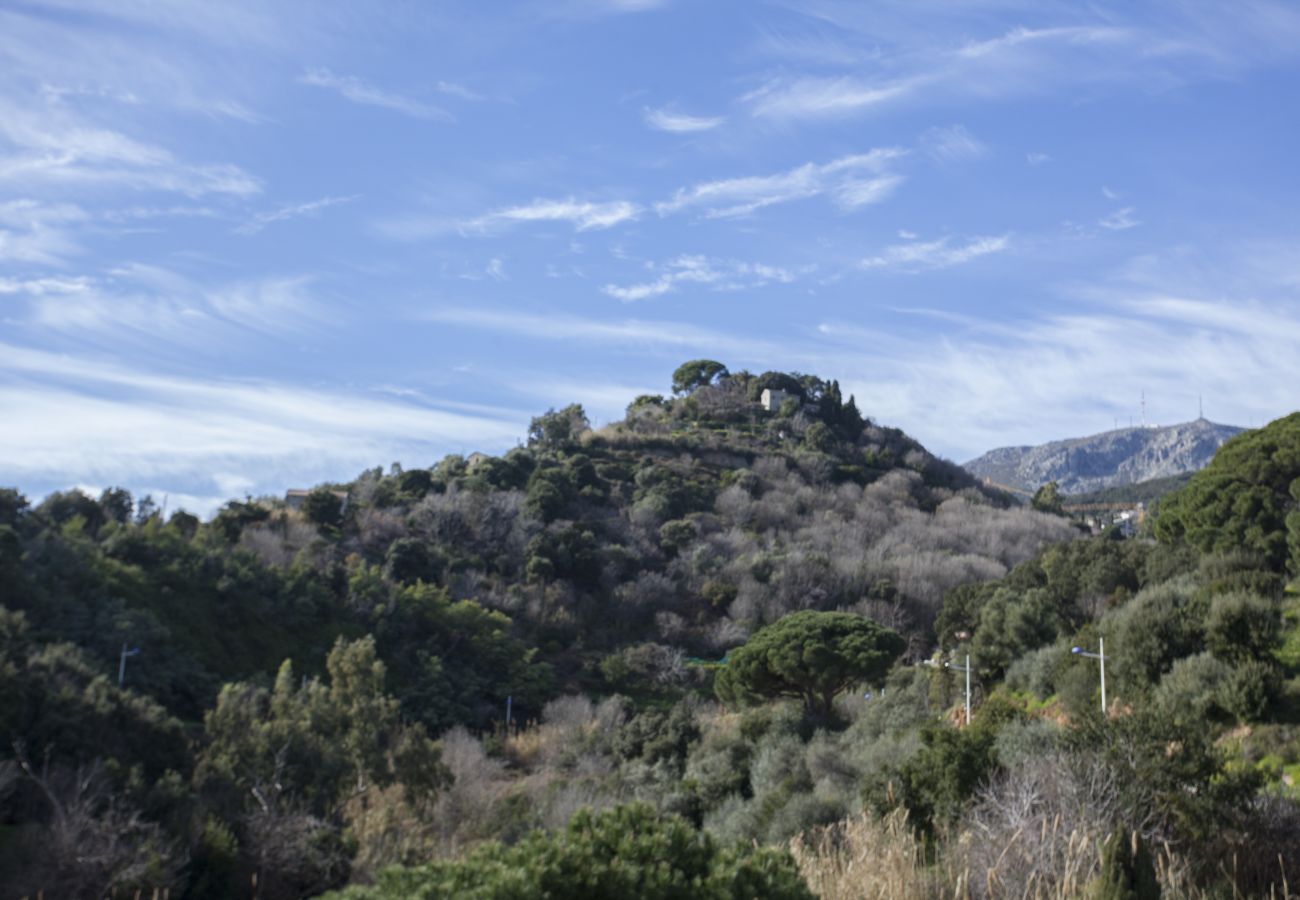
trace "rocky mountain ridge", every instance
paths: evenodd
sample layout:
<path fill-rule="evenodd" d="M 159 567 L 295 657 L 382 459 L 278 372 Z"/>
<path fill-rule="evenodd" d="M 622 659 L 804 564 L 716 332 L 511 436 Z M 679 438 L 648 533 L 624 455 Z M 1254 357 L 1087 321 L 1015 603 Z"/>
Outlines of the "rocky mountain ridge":
<path fill-rule="evenodd" d="M 1122 428 L 1086 437 L 1059 440 L 1040 445 L 997 448 L 963 464 L 963 468 L 979 478 L 1022 491 L 1033 491 L 1049 481 L 1056 481 L 1062 493 L 1076 494 L 1199 470 L 1208 463 L 1222 444 L 1245 429 L 1234 426 L 1214 423 L 1202 418 L 1191 422 L 1162 427 L 1154 426 Z"/>

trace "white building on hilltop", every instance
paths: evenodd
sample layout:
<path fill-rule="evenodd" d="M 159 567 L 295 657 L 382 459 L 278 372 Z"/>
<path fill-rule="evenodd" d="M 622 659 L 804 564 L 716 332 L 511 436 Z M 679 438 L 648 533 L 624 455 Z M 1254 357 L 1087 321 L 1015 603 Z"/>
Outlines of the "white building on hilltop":
<path fill-rule="evenodd" d="M 794 394 L 778 389 L 764 389 L 761 395 L 760 402 L 764 410 L 770 412 L 776 412 L 787 399 L 796 399 Z"/>

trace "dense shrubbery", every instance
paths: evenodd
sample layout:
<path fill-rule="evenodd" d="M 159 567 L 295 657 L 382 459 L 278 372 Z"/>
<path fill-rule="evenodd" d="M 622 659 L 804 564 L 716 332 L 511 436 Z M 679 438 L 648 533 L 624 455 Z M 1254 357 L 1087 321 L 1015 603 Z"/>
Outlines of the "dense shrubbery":
<path fill-rule="evenodd" d="M 699 359 L 674 373 L 674 397 L 638 397 L 624 421 L 593 431 L 576 405 L 534 419 L 528 445 L 496 458 L 450 456 L 428 469 L 377 471 L 313 492 L 300 512 L 273 500 L 232 501 L 207 524 L 114 491 L 53 494 L 34 509 L 15 491 L 0 491 L 0 877 L 25 891 L 76 896 L 170 887 L 174 896 L 227 897 L 257 876 L 259 897 L 298 897 L 379 879 L 344 896 L 528 896 L 582 882 L 587 895 L 690 890 L 699 896 L 807 895 L 783 852 L 730 850 L 800 838 L 800 868 L 811 884 L 832 885 L 859 832 L 898 850 L 879 896 L 1022 895 L 1032 886 L 1064 896 L 1126 868 L 1111 834 L 1137 834 L 1153 849 L 1166 893 L 1234 878 L 1243 890 L 1267 893 L 1277 854 L 1300 845 L 1300 805 L 1286 779 L 1300 777 L 1300 606 L 1283 588 L 1295 570 L 1300 435 L 1295 416 L 1231 442 L 1212 466 L 1163 503 L 1155 529 L 1162 541 L 1083 539 L 1065 517 L 1006 506 L 899 432 L 867 421 L 836 383 L 801 374 L 739 372 Z M 971 654 L 976 717 L 960 728 L 961 675 L 948 667 Z M 1099 716 L 1097 662 L 1070 652 L 1105 640 L 1109 710 Z M 771 412 L 756 403 L 768 387 L 793 398 Z M 122 645 L 141 649 L 115 685 Z M 1212 865 L 1237 855 L 1236 876 Z"/>

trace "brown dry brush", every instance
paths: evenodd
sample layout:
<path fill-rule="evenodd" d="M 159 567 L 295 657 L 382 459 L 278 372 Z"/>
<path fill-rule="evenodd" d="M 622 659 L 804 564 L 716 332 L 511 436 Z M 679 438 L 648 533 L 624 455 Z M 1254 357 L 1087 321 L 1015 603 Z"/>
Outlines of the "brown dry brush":
<path fill-rule="evenodd" d="M 1100 853 L 1107 832 L 1076 826 L 1067 828 L 1059 815 L 1050 820 L 1036 820 L 1006 834 L 972 827 L 942 836 L 929 848 L 909 825 L 906 811 L 901 809 L 880 818 L 865 813 L 794 839 L 789 847 L 809 888 L 823 900 L 978 900 L 985 897 L 1006 900 L 1068 900 L 1086 896 L 1100 870 Z M 1169 844 L 1161 842 L 1153 850 L 1156 873 L 1165 900 L 1201 900 L 1229 896 L 1236 900 L 1252 897 L 1287 900 L 1300 897 L 1290 889 L 1284 870 L 1264 892 L 1243 891 L 1230 871 L 1225 871 L 1228 894 L 1207 891 L 1195 882 L 1191 863 Z M 1046 858 L 1035 856 L 1045 850 Z"/>

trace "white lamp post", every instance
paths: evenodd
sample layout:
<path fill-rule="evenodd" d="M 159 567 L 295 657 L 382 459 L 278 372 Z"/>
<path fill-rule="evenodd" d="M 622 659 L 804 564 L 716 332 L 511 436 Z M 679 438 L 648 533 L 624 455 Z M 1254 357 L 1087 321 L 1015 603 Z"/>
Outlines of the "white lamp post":
<path fill-rule="evenodd" d="M 1099 653 L 1092 653 L 1084 650 L 1080 647 L 1076 646 L 1072 648 L 1072 653 L 1081 656 L 1099 660 L 1100 670 L 1101 708 L 1104 719 L 1107 710 L 1106 693 L 1105 668 L 1104 638 L 1099 638 Z"/>
<path fill-rule="evenodd" d="M 971 673 L 970 656 L 966 653 L 964 666 L 957 666 L 950 662 L 945 663 L 945 667 L 959 671 L 965 672 L 965 724 L 969 725 L 971 721 Z"/>

